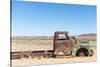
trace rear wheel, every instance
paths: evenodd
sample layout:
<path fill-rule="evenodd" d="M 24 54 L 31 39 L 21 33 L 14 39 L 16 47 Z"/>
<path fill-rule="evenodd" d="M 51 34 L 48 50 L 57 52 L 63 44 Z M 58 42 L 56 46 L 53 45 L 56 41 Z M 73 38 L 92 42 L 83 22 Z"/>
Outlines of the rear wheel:
<path fill-rule="evenodd" d="M 52 58 L 56 58 L 56 55 L 54 54 L 53 53 Z"/>

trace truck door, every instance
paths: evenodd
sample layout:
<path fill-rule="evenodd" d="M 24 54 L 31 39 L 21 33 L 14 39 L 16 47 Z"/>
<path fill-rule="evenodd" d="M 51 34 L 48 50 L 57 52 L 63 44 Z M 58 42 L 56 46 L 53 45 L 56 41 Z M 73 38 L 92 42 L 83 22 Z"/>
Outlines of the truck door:
<path fill-rule="evenodd" d="M 55 35 L 54 39 L 55 37 L 54 42 L 54 53 L 57 55 L 66 55 L 70 54 L 70 43 L 69 38 L 67 34 L 68 33 L 63 33 L 59 32 L 61 33 L 55 33 Z"/>

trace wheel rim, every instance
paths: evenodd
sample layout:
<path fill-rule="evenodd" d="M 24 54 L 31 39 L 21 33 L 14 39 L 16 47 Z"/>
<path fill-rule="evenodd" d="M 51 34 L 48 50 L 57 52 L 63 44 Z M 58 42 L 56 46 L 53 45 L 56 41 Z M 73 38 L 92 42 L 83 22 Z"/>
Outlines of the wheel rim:
<path fill-rule="evenodd" d="M 79 55 L 80 57 L 84 57 L 86 55 L 82 52 L 80 52 Z"/>

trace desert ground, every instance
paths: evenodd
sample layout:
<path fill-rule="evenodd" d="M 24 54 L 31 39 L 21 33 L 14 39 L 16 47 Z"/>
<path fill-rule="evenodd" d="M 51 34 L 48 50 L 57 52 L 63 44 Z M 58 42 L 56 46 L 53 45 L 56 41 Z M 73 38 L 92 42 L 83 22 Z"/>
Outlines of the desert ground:
<path fill-rule="evenodd" d="M 11 60 L 12 64 L 11 62 L 12 67 L 22 67 L 27 66 L 36 65 L 49 64 L 60 64 L 73 63 L 81 63 L 86 62 L 84 63 L 89 62 L 96 62 L 96 48 L 94 48 L 96 47 L 92 48 L 95 52 L 94 51 L 95 54 L 91 57 L 66 57 L 58 58 L 60 57 L 56 58 L 45 58 L 37 59 L 31 58 L 25 59 L 25 58 L 13 60 Z"/>
<path fill-rule="evenodd" d="M 34 58 L 24 58 L 11 60 L 11 63 L 12 67 L 22 67 L 27 66 L 30 65 L 28 66 L 34 65 L 49 64 L 58 64 L 63 63 L 61 64 L 70 63 L 76 63 L 91 62 L 95 62 L 96 60 L 96 54 L 97 56 L 96 52 L 97 54 L 96 49 L 96 41 L 91 41 L 90 47 L 94 50 L 94 55 L 90 57 L 77 57 L 65 56 L 54 58 L 40 58 L 42 59 Z M 21 51 L 30 51 L 35 50 L 33 51 L 42 50 L 52 50 L 53 48 L 53 40 L 42 40 L 28 39 L 23 39 L 25 40 L 21 39 L 14 39 L 12 40 L 11 41 L 11 45 L 12 49 L 11 47 L 12 52 Z"/>

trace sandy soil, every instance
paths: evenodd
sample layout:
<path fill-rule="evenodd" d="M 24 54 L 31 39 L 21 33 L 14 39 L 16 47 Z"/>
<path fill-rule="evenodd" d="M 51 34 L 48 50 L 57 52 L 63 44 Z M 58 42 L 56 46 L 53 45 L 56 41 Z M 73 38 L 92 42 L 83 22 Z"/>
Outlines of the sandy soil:
<path fill-rule="evenodd" d="M 12 43 L 12 52 L 21 51 L 31 51 L 44 50 L 53 50 L 53 40 L 13 40 Z"/>
<path fill-rule="evenodd" d="M 52 58 L 47 58 L 35 59 L 31 58 L 25 59 L 25 58 L 13 60 L 11 60 L 12 62 L 12 67 L 22 67 L 26 66 L 30 65 L 28 66 L 35 65 L 48 64 L 58 64 L 63 63 L 61 64 L 68 63 L 74 63 L 87 62 L 95 62 L 96 60 L 96 47 L 92 47 L 92 48 L 94 51 L 94 55 L 91 57 L 68 57 L 70 56 L 66 57 L 64 57 L 60 58 L 62 57 Z"/>

